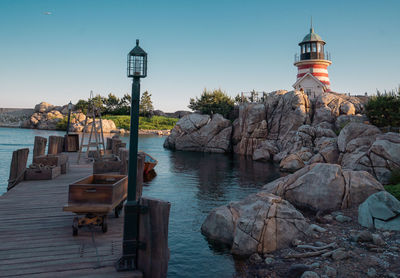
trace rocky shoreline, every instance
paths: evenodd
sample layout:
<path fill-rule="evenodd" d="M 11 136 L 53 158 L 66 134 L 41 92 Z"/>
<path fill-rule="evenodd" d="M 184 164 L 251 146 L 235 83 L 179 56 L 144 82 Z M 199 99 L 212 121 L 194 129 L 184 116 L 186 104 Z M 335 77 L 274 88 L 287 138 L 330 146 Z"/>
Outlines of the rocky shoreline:
<path fill-rule="evenodd" d="M 61 121 L 65 121 L 68 114 L 68 105 L 60 106 L 55 106 L 45 102 L 38 103 L 34 109 L 0 108 L 0 127 L 22 128 L 46 130 L 60 130 L 58 125 Z M 84 130 L 86 115 L 79 111 L 78 111 L 73 107 L 71 114 L 70 125 L 70 132 L 89 132 L 90 130 Z M 112 120 L 102 119 L 101 123 L 104 133 L 114 133 L 122 135 L 129 134 L 129 130 L 118 128 Z M 139 130 L 139 135 L 155 135 L 166 136 L 170 135 L 170 130 Z M 165 113 L 157 109 L 157 114 L 168 115 L 172 116 L 176 115 L 180 116 L 187 115 L 187 111 L 178 111 L 174 113 Z M 96 129 L 100 132 L 100 124 L 99 120 L 96 120 Z M 88 123 L 92 123 L 92 118 L 87 118 Z"/>
<path fill-rule="evenodd" d="M 265 185 L 261 191 L 238 202 L 232 202 L 210 212 L 202 226 L 202 232 L 208 239 L 228 245 L 232 254 L 248 258 L 242 277 L 396 277 L 400 272 L 400 202 L 384 190 L 383 184 L 387 184 L 392 171 L 400 170 L 400 133 L 382 133 L 380 129 L 370 124 L 364 113 L 364 99 L 335 93 L 325 93 L 311 99 L 302 91 L 277 91 L 268 95 L 264 103 L 244 103 L 239 106 L 239 113 L 235 119 L 228 120 L 217 114 L 211 116 L 207 115 L 191 114 L 180 119 L 164 142 L 164 147 L 177 150 L 225 153 L 232 152 L 249 156 L 254 160 L 271 161 L 277 164 L 282 172 L 293 173 Z"/>

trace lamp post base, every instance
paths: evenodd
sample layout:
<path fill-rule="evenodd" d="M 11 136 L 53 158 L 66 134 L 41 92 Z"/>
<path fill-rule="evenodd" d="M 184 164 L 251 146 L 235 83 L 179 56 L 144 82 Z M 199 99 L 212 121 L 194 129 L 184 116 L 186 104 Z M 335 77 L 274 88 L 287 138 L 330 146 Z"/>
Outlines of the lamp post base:
<path fill-rule="evenodd" d="M 137 269 L 136 262 L 136 256 L 132 255 L 124 255 L 116 262 L 115 267 L 118 272 L 123 271 L 132 271 Z"/>

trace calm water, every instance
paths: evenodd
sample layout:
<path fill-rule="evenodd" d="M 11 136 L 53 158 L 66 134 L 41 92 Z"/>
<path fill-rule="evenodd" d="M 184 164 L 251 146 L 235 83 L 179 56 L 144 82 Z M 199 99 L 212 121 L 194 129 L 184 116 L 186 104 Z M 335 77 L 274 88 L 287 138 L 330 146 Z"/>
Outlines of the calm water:
<path fill-rule="evenodd" d="M 169 247 L 171 252 L 168 277 L 232 277 L 235 273 L 235 262 L 227 250 L 211 246 L 200 232 L 201 226 L 209 211 L 218 206 L 226 204 L 231 201 L 238 200 L 258 190 L 261 186 L 279 175 L 276 169 L 269 164 L 254 162 L 242 157 L 218 154 L 207 154 L 192 152 L 176 152 L 167 150 L 162 147 L 165 137 L 147 136 L 141 136 L 139 140 L 139 149 L 147 152 L 160 161 L 156 167 L 157 176 L 151 181 L 145 184 L 143 195 L 162 199 L 171 202 L 171 207 L 169 227 Z M 29 147 L 32 151 L 34 135 L 48 136 L 58 133 L 53 131 L 46 131 L 0 128 L 0 153 L 2 158 L 0 162 L 0 194 L 5 191 L 8 177 L 12 151 L 19 148 Z M 128 141 L 126 137 L 122 140 Z"/>

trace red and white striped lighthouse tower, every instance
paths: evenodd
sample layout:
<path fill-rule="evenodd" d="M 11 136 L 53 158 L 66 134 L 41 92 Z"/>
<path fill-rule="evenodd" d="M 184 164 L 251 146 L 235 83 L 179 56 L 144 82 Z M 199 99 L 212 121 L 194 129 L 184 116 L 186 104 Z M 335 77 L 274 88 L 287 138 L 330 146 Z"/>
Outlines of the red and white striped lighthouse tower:
<path fill-rule="evenodd" d="M 325 42 L 318 34 L 314 33 L 313 27 L 311 25 L 310 31 L 299 44 L 300 48 L 300 58 L 296 53 L 294 65 L 298 68 L 297 80 L 293 87 L 298 90 L 305 90 L 309 96 L 313 94 L 315 96 L 323 92 L 330 91 L 330 82 L 327 67 L 332 63 L 330 60 L 330 54 L 324 51 Z"/>

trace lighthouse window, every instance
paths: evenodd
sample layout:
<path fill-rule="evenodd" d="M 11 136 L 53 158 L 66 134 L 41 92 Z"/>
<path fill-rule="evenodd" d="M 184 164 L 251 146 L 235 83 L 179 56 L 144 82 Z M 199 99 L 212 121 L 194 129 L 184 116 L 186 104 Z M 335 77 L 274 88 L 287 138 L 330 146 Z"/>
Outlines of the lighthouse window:
<path fill-rule="evenodd" d="M 306 45 L 306 52 L 310 52 L 310 45 L 308 42 Z"/>
<path fill-rule="evenodd" d="M 312 43 L 312 52 L 316 52 L 316 43 Z"/>
<path fill-rule="evenodd" d="M 321 46 L 318 42 L 317 47 L 317 51 L 320 52 L 321 52 Z"/>
<path fill-rule="evenodd" d="M 305 49 L 305 45 L 301 45 L 301 52 L 302 54 L 306 51 L 304 51 Z"/>

